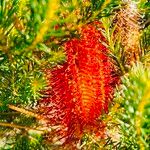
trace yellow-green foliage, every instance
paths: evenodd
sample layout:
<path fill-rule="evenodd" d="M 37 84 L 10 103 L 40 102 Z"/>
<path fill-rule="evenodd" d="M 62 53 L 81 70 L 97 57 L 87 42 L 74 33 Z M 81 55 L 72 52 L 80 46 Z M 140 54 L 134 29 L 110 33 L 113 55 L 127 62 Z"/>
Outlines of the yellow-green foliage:
<path fill-rule="evenodd" d="M 138 64 L 134 64 L 130 72 L 123 77 L 122 80 L 122 84 L 116 95 L 116 99 L 120 104 L 120 105 L 124 112 L 118 113 L 119 119 L 120 120 L 118 120 L 121 125 L 121 139 L 122 145 L 126 147 L 126 148 L 135 149 L 139 149 L 139 148 L 143 150 L 148 148 L 150 145 L 150 129 L 149 131 L 150 125 L 150 74 L 150 68 L 148 68 L 140 63 L 136 63 Z"/>

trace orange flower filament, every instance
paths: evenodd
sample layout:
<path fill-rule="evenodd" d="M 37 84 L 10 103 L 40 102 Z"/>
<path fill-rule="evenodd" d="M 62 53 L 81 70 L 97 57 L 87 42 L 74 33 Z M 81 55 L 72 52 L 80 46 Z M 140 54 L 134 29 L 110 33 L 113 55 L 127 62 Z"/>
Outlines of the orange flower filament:
<path fill-rule="evenodd" d="M 79 40 L 75 38 L 65 43 L 65 49 L 67 57 L 67 61 L 62 65 L 56 67 L 46 73 L 50 75 L 49 82 L 51 86 L 51 89 L 47 91 L 47 97 L 42 99 L 42 104 L 44 104 L 44 113 L 50 121 L 50 125 L 59 125 L 61 126 L 58 132 L 58 135 L 61 135 L 67 139 L 80 138 L 84 132 L 94 131 L 97 132 L 101 132 L 102 122 L 98 119 L 100 115 L 104 112 L 108 113 L 108 106 L 112 99 L 115 85 L 117 80 L 113 73 L 113 68 L 110 59 L 107 55 L 109 50 L 101 43 L 107 41 L 98 29 L 92 24 L 91 26 L 90 24 L 81 28 L 81 35 Z"/>

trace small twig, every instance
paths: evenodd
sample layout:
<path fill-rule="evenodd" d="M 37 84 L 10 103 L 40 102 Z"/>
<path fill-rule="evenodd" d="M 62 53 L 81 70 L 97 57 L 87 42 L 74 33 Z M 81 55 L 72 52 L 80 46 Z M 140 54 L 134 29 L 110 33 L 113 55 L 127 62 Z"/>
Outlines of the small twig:
<path fill-rule="evenodd" d="M 13 128 L 23 129 L 28 130 L 34 130 L 39 131 L 43 131 L 45 130 L 35 129 L 37 128 L 32 128 L 25 126 L 18 125 L 9 123 L 6 123 L 0 122 L 0 126 L 8 127 Z"/>
<path fill-rule="evenodd" d="M 43 118 L 43 116 L 30 111 L 23 108 L 19 108 L 13 105 L 8 105 L 9 108 L 16 111 L 27 115 L 33 117 L 37 118 L 37 119 L 46 121 L 47 120 Z"/>
<path fill-rule="evenodd" d="M 15 116 L 21 114 L 18 112 L 0 112 L 0 116 L 5 116 L 10 115 Z"/>
<path fill-rule="evenodd" d="M 47 122 L 48 120 L 43 117 L 45 116 L 41 115 L 40 115 L 30 111 L 23 108 L 20 108 L 11 104 L 6 105 L 8 106 L 8 108 L 16 111 L 29 116 L 34 117 L 39 120 Z M 2 104 L 3 103 L 0 103 L 0 107 Z"/>

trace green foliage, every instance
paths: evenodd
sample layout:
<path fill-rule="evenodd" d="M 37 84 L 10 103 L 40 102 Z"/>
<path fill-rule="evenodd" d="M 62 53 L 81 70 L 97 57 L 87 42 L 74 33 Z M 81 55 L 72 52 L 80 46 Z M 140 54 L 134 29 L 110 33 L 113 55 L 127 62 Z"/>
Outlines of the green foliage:
<path fill-rule="evenodd" d="M 150 40 L 149 42 L 150 36 L 150 26 L 149 26 L 143 30 L 141 38 L 141 61 L 146 64 L 149 64 L 150 60 Z"/>
<path fill-rule="evenodd" d="M 24 131 L 20 132 L 16 131 L 11 131 L 11 133 L 9 133 L 9 137 L 6 137 L 5 139 L 6 143 L 5 144 L 1 150 L 7 150 L 5 149 L 10 150 L 42 150 L 44 149 L 45 150 L 49 148 L 45 146 L 43 142 L 42 135 L 40 133 L 33 131 L 28 132 Z"/>
<path fill-rule="evenodd" d="M 0 143 L 0 149 L 23 150 L 46 150 L 53 149 L 53 144 L 44 140 L 44 133 L 48 131 L 39 131 L 42 125 L 36 120 L 35 115 L 29 116 L 31 114 L 38 113 L 35 109 L 38 103 L 38 100 L 43 96 L 41 91 L 46 89 L 47 85 L 45 80 L 44 73 L 46 70 L 64 62 L 66 58 L 63 46 L 64 43 L 71 38 L 78 37 L 78 28 L 87 23 L 97 20 L 102 20 L 106 33 L 104 33 L 108 40 L 107 46 L 112 50 L 112 56 L 121 72 L 122 75 L 125 74 L 123 50 L 120 47 L 120 38 L 113 39 L 113 34 L 116 26 L 113 23 L 113 11 L 123 2 L 118 0 L 56 0 L 0 0 Z M 124 111 L 124 113 L 113 114 L 113 119 L 117 116 L 118 121 L 121 125 L 121 133 L 122 137 L 120 141 L 115 142 L 109 137 L 103 140 L 93 139 L 92 135 L 85 135 L 81 141 L 81 148 L 86 149 L 138 149 L 143 146 L 147 148 L 149 145 L 150 135 L 149 130 L 150 126 L 149 109 L 149 102 L 147 102 L 150 98 L 147 90 L 150 90 L 149 83 L 150 77 L 149 70 L 140 64 L 133 67 L 129 74 L 124 76 L 122 82 L 122 87 L 118 92 L 116 97 Z M 150 28 L 146 27 L 142 33 L 141 42 L 142 56 L 140 60 L 146 64 L 149 63 L 149 38 Z M 149 17 L 148 1 L 142 0 L 139 6 L 146 19 Z M 14 106 L 18 109 L 12 109 L 10 105 Z M 22 112 L 18 110 L 22 108 Z"/>
<path fill-rule="evenodd" d="M 44 77 L 43 79 L 43 74 L 39 69 L 37 65 L 37 68 L 32 68 L 36 66 L 33 61 L 27 60 L 23 58 L 16 57 L 12 60 L 11 64 L 8 60 L 3 61 L 2 65 L 0 67 L 1 70 L 0 75 L 1 80 L 0 81 L 0 88 L 1 96 L 0 103 L 3 104 L 32 104 L 38 99 L 40 95 L 39 91 L 44 88 L 45 84 Z"/>
<path fill-rule="evenodd" d="M 121 143 L 118 141 L 114 141 L 111 137 L 103 138 L 105 139 L 96 138 L 93 136 L 89 134 L 85 134 L 82 138 L 80 147 L 79 148 L 79 149 L 88 150 L 100 150 L 100 149 L 104 150 L 119 149 L 121 147 Z"/>
<path fill-rule="evenodd" d="M 150 117 L 149 119 L 150 113 L 150 93 L 149 95 L 150 85 L 149 83 L 150 79 L 150 69 L 145 67 L 145 66 L 140 63 L 134 64 L 130 72 L 122 78 L 122 83 L 121 87 L 118 91 L 118 95 L 116 96 L 116 100 L 119 102 L 121 107 L 123 111 L 120 113 L 118 113 L 119 118 L 118 119 L 119 124 L 120 122 L 121 128 L 121 136 L 122 148 L 124 147 L 128 149 L 148 149 L 150 145 L 150 129 L 149 131 L 150 123 Z"/>
<path fill-rule="evenodd" d="M 116 31 L 116 24 L 113 24 L 114 18 L 116 17 L 112 16 L 109 16 L 111 17 L 106 18 L 108 17 L 103 17 L 101 20 L 103 24 L 105 30 L 105 34 L 104 32 L 106 39 L 107 37 L 108 43 L 107 45 L 111 51 L 110 56 L 114 61 L 114 63 L 117 69 L 119 74 L 122 75 L 127 71 L 127 68 L 125 62 L 125 57 L 124 50 L 121 46 L 121 38 L 119 34 L 118 33 L 116 37 L 114 36 Z"/>

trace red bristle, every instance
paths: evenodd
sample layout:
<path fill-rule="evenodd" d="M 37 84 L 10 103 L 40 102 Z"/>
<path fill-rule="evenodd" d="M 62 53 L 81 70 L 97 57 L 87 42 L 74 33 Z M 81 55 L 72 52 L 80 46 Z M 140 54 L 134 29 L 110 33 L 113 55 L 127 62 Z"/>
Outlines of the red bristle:
<path fill-rule="evenodd" d="M 98 119 L 100 115 L 104 112 L 108 112 L 108 106 L 112 99 L 115 84 L 117 80 L 112 75 L 113 68 L 110 59 L 107 55 L 109 51 L 101 42 L 106 42 L 106 40 L 99 30 L 98 31 L 94 25 L 89 24 L 81 28 L 81 35 L 80 39 L 73 39 L 65 43 L 64 45 L 67 57 L 67 61 L 62 65 L 58 66 L 54 68 L 50 72 L 49 83 L 51 87 L 47 92 L 49 97 L 44 98 L 41 102 L 44 106 L 41 107 L 44 108 L 44 113 L 49 120 L 49 125 L 60 125 L 61 129 L 58 131 L 59 136 L 64 136 L 67 140 L 71 140 L 73 138 L 80 138 L 84 132 L 88 132 L 90 130 L 97 130 L 96 132 L 100 131 L 102 124 Z"/>

